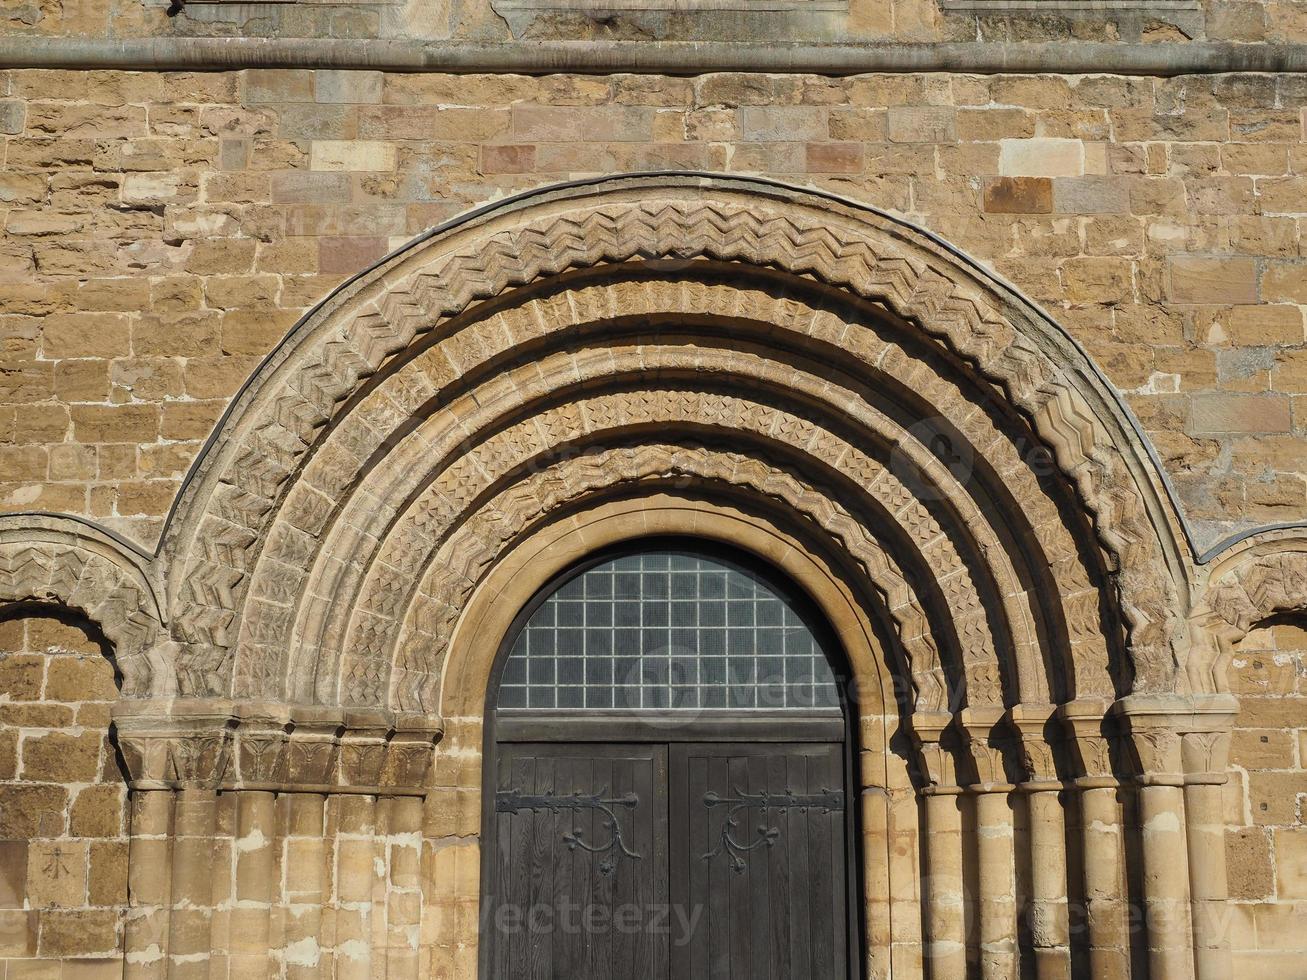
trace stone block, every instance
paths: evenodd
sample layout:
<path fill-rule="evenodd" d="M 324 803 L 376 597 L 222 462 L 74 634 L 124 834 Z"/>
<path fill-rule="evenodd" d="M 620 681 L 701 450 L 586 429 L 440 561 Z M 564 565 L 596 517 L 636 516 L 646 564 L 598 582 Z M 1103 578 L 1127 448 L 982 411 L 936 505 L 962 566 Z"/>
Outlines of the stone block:
<path fill-rule="evenodd" d="M 90 860 L 88 874 L 88 904 L 95 906 L 122 906 L 128 903 L 128 864 L 129 846 L 126 841 L 97 841 L 90 845 Z"/>
<path fill-rule="evenodd" d="M 397 149 L 393 143 L 371 140 L 314 140 L 310 152 L 311 167 L 313 171 L 388 172 L 395 170 Z"/>
<path fill-rule="evenodd" d="M 1283 395 L 1267 394 L 1212 393 L 1197 395 L 1192 402 L 1192 415 L 1189 430 L 1193 434 L 1216 433 L 1265 433 L 1288 432 L 1290 428 L 1290 410 L 1289 399 Z"/>
<path fill-rule="evenodd" d="M 380 71 L 319 69 L 316 73 L 316 86 L 315 93 L 316 101 L 323 103 L 380 103 L 382 98 L 384 74 Z"/>
<path fill-rule="evenodd" d="M 311 70 L 254 69 L 243 72 L 243 100 L 250 103 L 281 102 L 314 102 L 314 74 Z"/>
<path fill-rule="evenodd" d="M 22 745 L 21 774 L 25 780 L 58 783 L 84 783 L 94 781 L 100 770 L 103 734 L 92 731 L 77 734 L 55 731 L 25 738 Z"/>
<path fill-rule="evenodd" d="M 44 681 L 45 658 L 39 655 L 6 653 L 0 655 L 0 696 L 19 701 L 41 699 Z"/>
<path fill-rule="evenodd" d="M 1169 296 L 1173 302 L 1183 303 L 1231 305 L 1255 304 L 1258 300 L 1258 280 L 1256 262 L 1251 257 L 1235 256 L 1201 256 L 1185 255 L 1172 257 L 1168 262 Z"/>
<path fill-rule="evenodd" d="M 1273 832 L 1276 874 L 1276 894 L 1282 900 L 1307 900 L 1307 827 L 1276 827 Z"/>
<path fill-rule="evenodd" d="M 29 845 L 27 891 L 28 907 L 40 909 L 51 908 L 79 908 L 86 904 L 86 878 L 88 859 L 87 844 L 81 841 L 60 840 L 56 841 L 34 841 Z"/>
<path fill-rule="evenodd" d="M 828 112 L 824 107 L 806 106 L 748 106 L 739 110 L 738 115 L 742 138 L 747 141 L 760 141 L 803 142 L 823 140 L 829 136 Z"/>
<path fill-rule="evenodd" d="M 1127 184 L 1118 178 L 1088 176 L 1057 178 L 1053 183 L 1055 210 L 1062 213 L 1085 214 L 1120 214 L 1129 212 L 1129 193 Z"/>
<path fill-rule="evenodd" d="M 649 107 L 622 106 L 567 107 L 524 104 L 513 106 L 511 112 L 511 130 L 514 140 L 522 142 L 589 142 L 597 139 L 603 142 L 651 141 L 655 111 Z"/>
<path fill-rule="evenodd" d="M 985 185 L 983 199 L 983 209 L 989 213 L 1026 214 L 1050 213 L 1053 209 L 1053 183 L 1049 178 L 1031 177 L 999 177 L 988 180 Z"/>
<path fill-rule="evenodd" d="M 28 866 L 28 841 L 0 841 L 0 909 L 20 909 L 25 907 Z"/>
<path fill-rule="evenodd" d="M 1076 177 L 1085 174 L 1085 158 L 1083 141 L 1076 139 L 1054 138 L 1039 138 L 1019 139 L 1005 138 L 1000 140 L 999 173 L 1004 176 L 1022 177 Z"/>
<path fill-rule="evenodd" d="M 64 810 L 67 804 L 68 793 L 63 787 L 47 785 L 0 784 L 0 839 L 25 840 L 37 837 L 52 837 L 61 835 L 65 828 Z"/>
<path fill-rule="evenodd" d="M 84 787 L 76 793 L 70 812 L 70 833 L 77 837 L 99 838 L 118 837 L 124 832 L 125 798 L 124 786 L 114 783 Z"/>
<path fill-rule="evenodd" d="M 270 183 L 270 193 L 273 203 L 346 203 L 351 199 L 352 186 L 349 174 L 316 171 L 287 171 L 273 174 Z"/>
<path fill-rule="evenodd" d="M 528 144 L 510 144 L 506 145 L 487 145 L 482 148 L 482 170 L 486 173 L 529 173 L 535 168 L 536 154 L 535 146 Z"/>
<path fill-rule="evenodd" d="M 94 954 L 112 954 L 118 945 L 117 912 L 111 909 L 58 910 L 51 909 L 40 912 L 40 955 L 55 957 L 84 957 Z"/>
<path fill-rule="evenodd" d="M 956 138 L 956 110 L 951 107 L 937 106 L 895 106 L 888 110 L 886 135 L 892 143 L 940 143 L 953 142 Z"/>
<path fill-rule="evenodd" d="M 158 437 L 159 407 L 154 405 L 133 405 L 111 406 L 86 405 L 74 407 L 71 413 L 75 437 L 80 441 L 88 443 L 117 442 L 150 443 Z"/>
<path fill-rule="evenodd" d="M 71 655 L 52 658 L 48 666 L 45 697 L 51 700 L 72 702 L 81 701 L 108 701 L 116 699 L 117 692 L 112 665 L 103 656 L 95 655 Z"/>
<path fill-rule="evenodd" d="M 864 147 L 858 143 L 809 143 L 805 148 L 805 169 L 810 173 L 836 173 L 851 174 L 860 173 L 864 166 Z"/>
<path fill-rule="evenodd" d="M 39 931 L 38 913 L 34 911 L 16 910 L 0 910 L 0 957 L 30 957 L 36 954 Z"/>

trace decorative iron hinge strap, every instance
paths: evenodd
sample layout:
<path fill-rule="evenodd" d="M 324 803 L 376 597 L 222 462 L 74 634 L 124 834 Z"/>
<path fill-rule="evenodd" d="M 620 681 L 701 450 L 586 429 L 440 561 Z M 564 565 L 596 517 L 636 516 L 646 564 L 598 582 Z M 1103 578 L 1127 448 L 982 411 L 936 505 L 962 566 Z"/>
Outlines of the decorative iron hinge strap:
<path fill-rule="evenodd" d="M 607 817 L 602 823 L 612 836 L 607 844 L 593 845 L 584 839 L 584 833 L 578 826 L 561 836 L 571 851 L 579 848 L 591 853 L 608 855 L 599 864 L 600 873 L 611 876 L 615 869 L 615 854 L 621 854 L 635 860 L 641 859 L 642 855 L 630 849 L 623 839 L 621 825 L 614 808 L 621 807 L 633 810 L 640 801 L 634 792 L 618 798 L 608 798 L 606 789 L 593 794 L 576 793 L 567 795 L 525 794 L 513 789 L 497 792 L 495 806 L 497 812 L 517 814 L 523 811 L 547 811 L 556 813 L 566 811 L 598 810 Z"/>
<path fill-rule="evenodd" d="M 749 843 L 738 842 L 731 835 L 732 829 L 738 828 L 741 812 L 756 810 L 763 814 L 773 810 L 796 810 L 802 813 L 812 810 L 828 813 L 844 811 L 844 792 L 823 789 L 814 794 L 797 794 L 788 789 L 780 793 L 766 793 L 748 794 L 733 786 L 734 797 L 723 797 L 711 790 L 702 797 L 705 807 L 710 810 L 716 807 L 728 807 L 717 846 L 700 857 L 706 862 L 724 851 L 728 854 L 732 870 L 738 874 L 745 870 L 744 854 L 761 846 L 773 847 L 780 834 L 780 828 L 761 823 L 757 828 L 757 839 Z"/>

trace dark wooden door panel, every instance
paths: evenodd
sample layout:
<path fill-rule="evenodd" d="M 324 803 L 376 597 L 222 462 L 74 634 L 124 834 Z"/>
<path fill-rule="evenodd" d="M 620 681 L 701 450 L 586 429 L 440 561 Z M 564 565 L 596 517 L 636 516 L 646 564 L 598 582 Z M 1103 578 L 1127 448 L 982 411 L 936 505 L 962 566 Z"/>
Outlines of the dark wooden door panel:
<path fill-rule="evenodd" d="M 845 788 L 842 745 L 834 744 L 704 744 L 673 744 L 670 748 L 670 867 L 672 908 L 693 927 L 683 936 L 673 931 L 671 960 L 672 976 L 711 980 L 843 980 L 849 976 Z"/>
<path fill-rule="evenodd" d="M 483 935 L 490 945 L 489 967 L 496 980 L 611 980 L 614 976 L 636 980 L 666 980 L 668 975 L 667 816 L 667 753 L 664 745 L 524 744 L 500 745 L 492 820 L 494 842 Z"/>

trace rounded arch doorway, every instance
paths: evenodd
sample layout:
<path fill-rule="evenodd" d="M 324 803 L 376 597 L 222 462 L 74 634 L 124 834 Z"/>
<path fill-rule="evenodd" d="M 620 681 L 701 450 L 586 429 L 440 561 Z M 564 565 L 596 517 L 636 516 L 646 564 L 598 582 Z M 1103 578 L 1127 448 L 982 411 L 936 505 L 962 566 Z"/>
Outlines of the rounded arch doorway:
<path fill-rule="evenodd" d="M 646 538 L 593 554 L 553 578 L 520 610 L 499 651 L 487 696 L 484 799 L 481 972 L 485 978 L 561 977 L 845 978 L 857 974 L 856 840 L 853 830 L 852 730 L 845 702 L 848 673 L 836 636 L 814 603 L 779 572 L 745 552 L 692 538 Z"/>

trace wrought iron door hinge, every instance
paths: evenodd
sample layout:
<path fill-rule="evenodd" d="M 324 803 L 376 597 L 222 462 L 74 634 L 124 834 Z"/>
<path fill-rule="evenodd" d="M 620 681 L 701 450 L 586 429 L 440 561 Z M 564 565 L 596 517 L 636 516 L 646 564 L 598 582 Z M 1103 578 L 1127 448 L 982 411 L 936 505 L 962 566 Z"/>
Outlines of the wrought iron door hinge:
<path fill-rule="evenodd" d="M 728 854 L 732 870 L 738 874 L 743 872 L 746 866 L 744 855 L 761 846 L 773 847 L 780 834 L 780 828 L 762 823 L 757 827 L 757 838 L 748 843 L 742 843 L 732 838 L 732 829 L 738 828 L 740 814 L 757 809 L 762 816 L 773 810 L 795 810 L 802 812 L 817 810 L 823 813 L 844 811 L 844 792 L 824 789 L 814 794 L 797 794 L 787 788 L 781 793 L 746 793 L 733 786 L 734 797 L 723 797 L 711 790 L 703 796 L 704 806 L 711 811 L 717 807 L 728 807 L 717 846 L 701 856 L 705 862 L 724 852 Z"/>
<path fill-rule="evenodd" d="M 499 791 L 496 795 L 495 808 L 497 812 L 517 814 L 523 811 L 546 811 L 553 812 L 597 810 L 605 815 L 604 826 L 613 835 L 606 844 L 591 844 L 584 839 L 584 833 L 578 826 L 563 834 L 561 839 L 571 851 L 579 848 L 591 853 L 606 855 L 599 865 L 600 873 L 606 876 L 612 875 L 616 865 L 615 858 L 620 854 L 637 861 L 643 857 L 628 847 L 623 838 L 621 824 L 614 808 L 619 807 L 635 810 L 639 802 L 638 796 L 632 792 L 618 798 L 606 798 L 607 788 L 593 794 L 578 793 L 569 795 L 525 794 L 513 789 Z"/>

